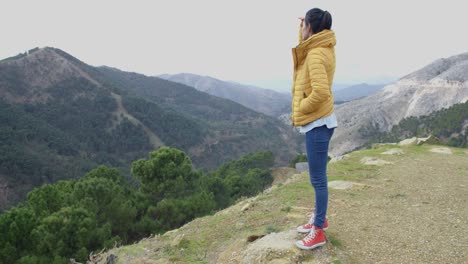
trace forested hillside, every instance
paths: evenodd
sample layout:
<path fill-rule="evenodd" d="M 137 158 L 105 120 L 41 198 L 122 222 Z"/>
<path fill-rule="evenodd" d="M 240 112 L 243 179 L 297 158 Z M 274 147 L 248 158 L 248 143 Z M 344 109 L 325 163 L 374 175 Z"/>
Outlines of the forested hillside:
<path fill-rule="evenodd" d="M 369 145 L 376 142 L 398 142 L 406 138 L 415 137 L 424 137 L 432 135 L 438 138 L 441 143 L 456 147 L 468 147 L 468 102 L 456 104 L 448 108 L 437 111 L 425 116 L 404 118 L 399 124 L 392 127 L 391 131 L 383 133 L 379 132 L 378 126 L 374 124 L 362 128 L 362 133 L 370 137 Z"/>
<path fill-rule="evenodd" d="M 253 152 L 271 150 L 275 155 L 277 164 L 286 164 L 301 148 L 299 137 L 296 132 L 276 119 L 256 112 L 234 102 L 206 94 L 191 87 L 157 78 L 105 67 L 93 67 L 59 49 L 46 47 L 37 49 L 0 61 L 0 186 L 6 190 L 0 200 L 0 210 L 25 198 L 25 194 L 34 187 L 64 179 L 77 178 L 101 164 L 117 168 L 129 178 L 131 162 L 162 146 L 169 146 L 181 149 L 189 155 L 195 167 L 207 171 L 212 170 L 224 163 Z"/>
<path fill-rule="evenodd" d="M 275 158 L 271 152 L 258 152 L 226 164 L 209 174 L 193 169 L 189 157 L 182 151 L 167 147 L 163 147 L 150 153 L 147 159 L 140 159 L 132 163 L 132 171 L 136 179 L 129 182 L 118 169 L 102 166 L 97 167 L 76 180 L 66 180 L 36 188 L 28 194 L 26 201 L 0 215 L 0 263 L 69 263 L 70 257 L 85 263 L 90 252 L 112 247 L 116 244 L 127 244 L 149 236 L 177 228 L 197 217 L 207 215 L 231 205 L 240 197 L 247 197 L 258 194 L 274 181 L 270 170 Z"/>

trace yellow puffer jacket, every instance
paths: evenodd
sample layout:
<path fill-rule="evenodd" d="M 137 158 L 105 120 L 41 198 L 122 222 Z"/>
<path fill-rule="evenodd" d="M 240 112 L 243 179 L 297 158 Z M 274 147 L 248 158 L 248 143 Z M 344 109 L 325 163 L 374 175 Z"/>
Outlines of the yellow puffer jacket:
<path fill-rule="evenodd" d="M 333 30 L 324 30 L 319 33 L 313 35 L 306 40 L 302 41 L 302 27 L 299 36 L 299 45 L 292 49 L 294 64 L 294 71 L 292 93 L 293 98 L 292 103 L 292 122 L 293 126 L 302 126 L 320 118 L 325 117 L 333 113 L 334 109 L 334 101 L 331 89 L 335 70 L 335 51 L 336 39 Z"/>

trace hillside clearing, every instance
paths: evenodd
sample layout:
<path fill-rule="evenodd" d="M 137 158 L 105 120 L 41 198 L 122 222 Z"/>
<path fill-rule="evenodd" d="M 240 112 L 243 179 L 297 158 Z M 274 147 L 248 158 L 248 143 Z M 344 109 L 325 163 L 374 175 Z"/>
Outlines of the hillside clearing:
<path fill-rule="evenodd" d="M 302 237 L 294 232 L 296 226 L 305 222 L 313 204 L 313 192 L 306 173 L 293 175 L 284 183 L 278 183 L 257 197 L 246 199 L 213 215 L 196 219 L 182 227 L 164 234 L 146 239 L 136 244 L 112 249 L 102 255 L 102 264 L 110 254 L 118 256 L 118 263 L 463 263 L 467 262 L 468 233 L 465 229 L 468 225 L 467 193 L 468 179 L 468 155 L 464 149 L 451 148 L 453 155 L 430 152 L 431 145 L 400 147 L 405 153 L 400 155 L 386 155 L 385 160 L 393 163 L 377 166 L 360 164 L 360 160 L 365 157 L 378 157 L 395 146 L 384 145 L 377 148 L 353 152 L 348 158 L 329 165 L 329 181 L 344 180 L 357 183 L 351 189 L 343 190 L 330 189 L 329 216 L 330 228 L 327 232 L 328 243 L 323 247 L 309 252 L 296 249 L 293 242 Z M 253 242 L 248 242 L 247 237 L 264 236 Z"/>

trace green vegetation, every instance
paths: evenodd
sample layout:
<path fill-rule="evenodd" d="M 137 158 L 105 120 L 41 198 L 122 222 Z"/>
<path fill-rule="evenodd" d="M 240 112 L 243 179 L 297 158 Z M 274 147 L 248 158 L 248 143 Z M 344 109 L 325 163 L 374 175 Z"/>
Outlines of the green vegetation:
<path fill-rule="evenodd" d="M 38 103 L 30 105 L 12 104 L 0 100 L 0 174 L 5 175 L 12 194 L 9 198 L 9 204 L 14 204 L 24 199 L 25 195 L 32 187 L 65 179 L 76 178 L 100 164 L 111 166 L 119 168 L 127 175 L 129 174 L 129 165 L 131 161 L 142 156 L 152 148 L 149 141 L 141 127 L 134 124 L 124 117 L 118 122 L 112 113 L 116 108 L 116 102 L 104 91 L 98 89 L 82 78 L 61 83 L 49 88 L 48 92 L 55 96 L 46 103 Z M 92 89 L 96 90 L 95 96 L 84 96 L 78 97 L 77 94 L 83 94 Z M 6 205 L 0 205 L 0 210 Z"/>
<path fill-rule="evenodd" d="M 0 263 L 68 263 L 71 257 L 82 262 L 87 259 L 89 252 L 111 247 L 117 243 L 127 244 L 156 233 L 159 234 L 181 226 L 195 218 L 206 215 L 231 205 L 238 197 L 256 195 L 272 183 L 272 178 L 269 170 L 274 158 L 270 151 L 251 154 L 221 166 L 218 170 L 208 174 L 192 169 L 192 162 L 183 151 L 167 147 L 162 147 L 150 153 L 148 159 L 141 159 L 133 162 L 132 171 L 138 182 L 130 183 L 118 169 L 100 165 L 77 180 L 63 180 L 53 184 L 47 184 L 28 193 L 26 201 L 0 215 Z M 185 248 L 193 247 L 192 242 L 187 240 L 179 246 Z"/>
<path fill-rule="evenodd" d="M 8 196 L 0 198 L 0 212 L 25 199 L 27 193 L 35 187 L 67 179 L 75 179 L 101 164 L 119 169 L 126 177 L 130 177 L 131 161 L 144 157 L 154 146 L 147 135 L 153 133 L 166 145 L 183 150 L 189 155 L 195 167 L 207 172 L 215 169 L 222 164 L 260 150 L 272 150 L 275 155 L 277 164 L 286 164 L 303 143 L 297 141 L 295 133 L 274 118 L 260 114 L 234 102 L 209 95 L 187 86 L 161 79 L 104 67 L 93 67 L 58 49 L 51 48 L 29 50 L 29 54 L 42 52 L 49 58 L 45 64 L 33 56 L 27 60 L 20 61 L 26 54 L 6 59 L 0 63 L 0 118 L 0 185 L 8 187 Z M 56 71 L 54 61 L 63 61 L 64 70 Z M 115 95 L 122 99 L 123 108 L 119 106 Z M 44 75 L 30 74 L 43 71 Z M 214 180 L 213 185 L 219 184 Z"/>
<path fill-rule="evenodd" d="M 272 224 L 268 225 L 265 229 L 265 233 L 268 234 L 276 232 L 280 231 L 279 230 L 275 225 Z"/>
<path fill-rule="evenodd" d="M 127 111 L 156 133 L 161 140 L 167 145 L 182 149 L 187 150 L 194 145 L 202 144 L 205 137 L 208 133 L 205 122 L 188 117 L 177 112 L 169 108 L 163 108 L 154 103 L 135 97 L 125 97 L 123 103 Z"/>
<path fill-rule="evenodd" d="M 340 240 L 333 236 L 329 235 L 328 234 L 328 239 L 333 246 L 341 248 L 339 247 L 342 247 L 342 244 Z"/>
<path fill-rule="evenodd" d="M 295 157 L 295 158 L 290 161 L 289 166 L 289 167 L 294 168 L 295 168 L 295 164 L 301 162 L 307 162 L 307 156 L 304 154 L 300 154 Z"/>
<path fill-rule="evenodd" d="M 269 169 L 274 165 L 274 157 L 272 151 L 266 151 L 248 155 L 240 159 L 225 164 L 221 166 L 214 172 L 210 173 L 209 177 L 213 182 L 213 179 L 218 179 L 218 184 L 211 182 L 210 186 L 213 186 L 213 191 L 219 200 L 224 200 L 219 204 L 223 205 L 226 201 L 222 195 L 226 190 L 229 194 L 230 198 L 235 200 L 244 196 L 251 196 L 256 194 L 259 190 L 263 190 L 273 182 L 273 178 Z M 221 180 L 228 189 L 220 188 L 219 189 Z"/>
<path fill-rule="evenodd" d="M 361 129 L 360 131 L 362 135 L 371 138 L 366 146 L 370 146 L 372 143 L 383 142 L 397 142 L 410 137 L 424 137 L 432 135 L 440 139 L 441 143 L 456 147 L 468 147 L 468 128 L 466 124 L 468 121 L 468 102 L 464 103 L 456 104 L 449 108 L 440 110 L 432 113 L 426 116 L 410 117 L 403 119 L 399 124 L 392 127 L 391 131 L 383 133 L 379 131 L 379 127 L 378 124 L 369 124 Z"/>

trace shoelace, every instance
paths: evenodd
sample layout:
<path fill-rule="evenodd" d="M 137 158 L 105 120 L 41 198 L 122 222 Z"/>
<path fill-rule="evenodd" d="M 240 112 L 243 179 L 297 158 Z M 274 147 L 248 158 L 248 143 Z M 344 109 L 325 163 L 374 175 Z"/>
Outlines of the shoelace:
<path fill-rule="evenodd" d="M 313 227 L 311 231 L 309 233 L 304 239 L 305 242 L 309 242 L 313 240 L 315 237 L 317 233 L 317 230 Z"/>

